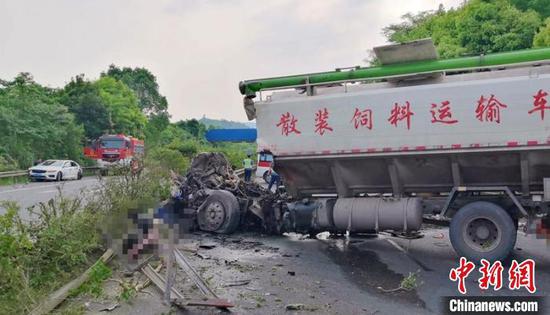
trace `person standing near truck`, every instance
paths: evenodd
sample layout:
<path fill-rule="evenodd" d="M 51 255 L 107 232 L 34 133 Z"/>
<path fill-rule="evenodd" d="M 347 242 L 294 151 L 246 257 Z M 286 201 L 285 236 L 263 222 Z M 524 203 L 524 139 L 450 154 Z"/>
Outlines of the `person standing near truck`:
<path fill-rule="evenodd" d="M 270 175 L 270 179 L 268 189 L 270 192 L 273 185 L 274 186 L 275 184 L 275 190 L 276 192 L 280 184 L 280 178 L 279 174 L 274 171 L 273 168 L 270 168 L 269 175 Z"/>
<path fill-rule="evenodd" d="M 251 158 L 251 154 L 249 154 L 246 156 L 248 157 L 243 160 L 244 174 L 244 178 L 246 182 L 248 182 L 250 181 L 253 168 L 253 162 Z"/>

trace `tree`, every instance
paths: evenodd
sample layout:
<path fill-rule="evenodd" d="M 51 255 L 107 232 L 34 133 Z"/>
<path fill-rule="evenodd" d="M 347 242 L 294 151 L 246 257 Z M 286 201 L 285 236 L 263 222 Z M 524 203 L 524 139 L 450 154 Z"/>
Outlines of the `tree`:
<path fill-rule="evenodd" d="M 383 29 L 383 34 L 392 42 L 401 43 L 424 38 L 432 38 L 437 48 L 440 57 L 445 58 L 449 58 L 459 56 L 467 52 L 467 49 L 461 45 L 459 38 L 459 34 L 456 26 L 460 10 L 452 10 L 446 11 L 442 6 L 436 11 L 424 11 L 417 14 L 406 13 L 402 18 L 404 21 L 398 24 L 393 24 Z"/>
<path fill-rule="evenodd" d="M 390 25 L 384 29 L 384 33 L 391 42 L 405 42 L 429 37 L 433 39 L 441 58 L 456 57 L 467 54 L 479 54 L 530 48 L 537 30 L 541 24 L 541 20 L 539 14 L 532 10 L 522 11 L 515 7 L 507 0 L 493 0 L 489 1 L 473 0 L 456 9 L 446 11 L 441 7 L 436 11 L 430 11 L 404 15 L 402 23 Z"/>
<path fill-rule="evenodd" d="M 60 100 L 75 116 L 78 123 L 83 125 L 85 133 L 86 139 L 95 139 L 109 131 L 110 126 L 109 121 L 109 113 L 102 99 L 99 94 L 99 90 L 96 85 L 84 79 L 83 75 L 79 75 L 65 86 L 61 94 Z"/>
<path fill-rule="evenodd" d="M 550 47 L 550 18 L 545 19 L 545 25 L 539 29 L 539 31 L 535 36 L 533 42 L 533 46 L 536 47 Z"/>
<path fill-rule="evenodd" d="M 147 115 L 159 114 L 166 113 L 168 104 L 166 98 L 160 94 L 158 84 L 154 75 L 148 70 L 144 68 L 130 68 L 128 67 L 120 68 L 114 65 L 110 65 L 108 71 L 105 73 L 101 73 L 102 77 L 109 76 L 121 81 L 134 91 L 138 99 L 140 109 Z"/>
<path fill-rule="evenodd" d="M 550 15 L 550 0 L 510 0 L 512 4 L 522 11 L 532 10 L 538 13 L 543 19 L 549 17 Z"/>
<path fill-rule="evenodd" d="M 459 33 L 459 37 L 462 46 L 472 53 L 487 53 L 530 48 L 532 44 L 534 35 L 541 24 L 540 16 L 536 12 L 532 11 L 522 12 L 510 4 L 507 0 L 485 1 L 477 0 L 469 3 L 465 6 L 456 25 Z"/>
<path fill-rule="evenodd" d="M 188 132 L 182 128 L 181 128 L 175 124 L 170 124 L 160 133 L 160 137 L 159 144 L 162 145 L 168 145 L 174 142 L 180 141 L 184 141 L 193 139 L 193 136 Z"/>
<path fill-rule="evenodd" d="M 206 130 L 206 126 L 195 119 L 189 119 L 191 120 L 177 122 L 176 125 L 190 134 L 196 139 L 201 139 L 204 137 Z"/>
<path fill-rule="evenodd" d="M 169 119 L 170 117 L 167 112 L 162 112 L 162 113 L 150 115 L 149 120 L 146 126 L 145 131 L 146 145 L 149 147 L 156 146 L 162 142 L 161 136 L 163 131 L 169 127 L 170 123 Z"/>
<path fill-rule="evenodd" d="M 116 133 L 122 133 L 138 137 L 143 137 L 144 133 L 144 129 L 147 122 L 147 118 L 140 110 L 137 99 L 133 91 L 122 82 L 115 79 L 109 76 L 104 76 L 92 84 L 98 89 L 100 98 L 105 105 L 109 118 L 110 131 Z"/>
<path fill-rule="evenodd" d="M 0 88 L 0 153 L 5 159 L 17 161 L 18 167 L 29 167 L 34 160 L 39 158 L 43 159 L 68 158 L 78 160 L 81 156 L 81 148 L 80 144 L 83 136 L 83 129 L 76 124 L 74 117 L 65 106 L 59 103 L 55 90 L 47 88 L 35 83 L 31 75 L 23 72 L 12 81 L 2 81 Z"/>

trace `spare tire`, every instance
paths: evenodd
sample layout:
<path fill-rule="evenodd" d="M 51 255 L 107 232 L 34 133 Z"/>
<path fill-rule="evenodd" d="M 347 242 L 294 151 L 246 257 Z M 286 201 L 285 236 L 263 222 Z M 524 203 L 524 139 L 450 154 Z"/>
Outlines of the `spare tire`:
<path fill-rule="evenodd" d="M 214 190 L 207 198 L 199 208 L 197 217 L 199 228 L 204 231 L 213 232 L 223 234 L 230 234 L 236 230 L 240 221 L 240 209 L 239 204 L 235 196 L 228 191 L 220 190 Z"/>

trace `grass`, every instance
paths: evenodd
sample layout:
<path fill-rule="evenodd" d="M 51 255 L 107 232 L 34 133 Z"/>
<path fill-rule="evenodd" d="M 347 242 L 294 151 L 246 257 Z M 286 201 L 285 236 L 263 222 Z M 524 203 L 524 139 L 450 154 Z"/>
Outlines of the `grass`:
<path fill-rule="evenodd" d="M 376 287 L 380 290 L 385 293 L 389 293 L 396 292 L 402 290 L 407 291 L 411 291 L 417 288 L 418 286 L 423 284 L 423 282 L 418 283 L 418 275 L 420 271 L 419 270 L 415 272 L 409 272 L 409 275 L 405 277 L 401 280 L 400 284 L 397 288 L 389 289 L 385 289 L 382 287 Z"/>
<path fill-rule="evenodd" d="M 126 301 L 126 302 L 131 300 L 137 293 L 135 286 L 132 282 L 128 281 L 121 281 L 120 284 L 122 288 L 122 290 L 118 296 L 119 300 Z"/>
<path fill-rule="evenodd" d="M 25 175 L 26 176 L 21 176 L 6 178 L 0 178 L 0 186 L 7 186 L 17 184 L 24 184 L 29 183 L 29 180 L 27 176 Z"/>
<path fill-rule="evenodd" d="M 13 314 L 28 313 L 45 295 L 63 285 L 85 269 L 90 263 L 89 256 L 100 249 L 99 236 L 95 230 L 96 214 L 89 210 L 81 209 L 79 203 L 60 197 L 40 205 L 36 211 L 39 219 L 29 224 L 24 224 L 18 216 L 19 208 L 14 202 L 2 202 L 0 206 L 6 210 L 6 214 L 0 216 L 0 278 L 0 314 Z"/>
<path fill-rule="evenodd" d="M 72 297 L 81 295 L 88 294 L 96 298 L 101 296 L 103 292 L 103 282 L 112 276 L 112 272 L 111 268 L 106 265 L 102 262 L 97 262 L 92 268 L 89 279 L 78 288 L 70 293 Z"/>
<path fill-rule="evenodd" d="M 403 289 L 409 291 L 414 289 L 418 286 L 417 279 L 417 272 L 414 273 L 410 272 L 408 276 L 403 278 L 400 285 Z"/>

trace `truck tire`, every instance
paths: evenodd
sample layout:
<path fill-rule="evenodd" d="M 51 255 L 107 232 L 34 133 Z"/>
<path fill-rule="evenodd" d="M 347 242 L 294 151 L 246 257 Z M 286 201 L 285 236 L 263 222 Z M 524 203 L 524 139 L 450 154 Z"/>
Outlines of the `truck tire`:
<path fill-rule="evenodd" d="M 240 209 L 239 204 L 235 196 L 228 191 L 220 190 L 216 190 L 211 193 L 200 207 L 199 209 L 197 218 L 200 230 L 224 234 L 230 234 L 236 230 L 240 221 Z"/>
<path fill-rule="evenodd" d="M 453 247 L 459 256 L 463 256 L 478 263 L 482 259 L 493 261 L 504 259 L 510 254 L 516 242 L 517 231 L 512 218 L 505 210 L 498 205 L 490 202 L 480 201 L 476 201 L 468 204 L 459 209 L 452 219 L 450 225 L 450 239 Z"/>

